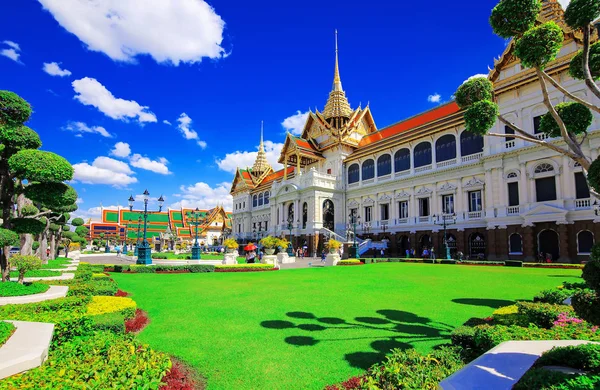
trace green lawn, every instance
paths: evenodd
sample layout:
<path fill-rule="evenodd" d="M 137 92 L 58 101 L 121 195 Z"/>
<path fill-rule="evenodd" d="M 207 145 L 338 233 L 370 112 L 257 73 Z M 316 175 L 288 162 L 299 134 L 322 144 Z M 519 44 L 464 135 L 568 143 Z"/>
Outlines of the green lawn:
<path fill-rule="evenodd" d="M 186 260 L 186 256 L 191 256 L 191 253 L 184 253 L 176 255 L 170 252 L 162 252 L 164 253 L 156 252 L 162 255 L 166 255 L 168 259 L 153 259 L 156 260 Z M 223 260 L 224 255 L 220 255 L 210 254 L 201 253 L 201 260 Z M 245 257 L 239 255 L 237 258 L 238 263 L 245 263 Z"/>
<path fill-rule="evenodd" d="M 59 257 L 53 260 L 48 260 L 48 264 L 42 264 L 42 269 L 56 269 L 65 268 L 69 266 L 70 264 L 66 258 L 62 257 Z"/>
<path fill-rule="evenodd" d="M 449 331 L 472 317 L 487 317 L 497 307 L 506 305 L 518 299 L 530 299 L 540 290 L 557 286 L 564 280 L 577 281 L 581 270 L 545 269 L 392 263 L 361 266 L 317 268 L 258 273 L 162 274 L 112 274 L 121 289 L 130 292 L 140 308 L 149 312 L 150 325 L 138 336 L 153 347 L 182 358 L 206 377 L 208 389 L 322 389 L 325 385 L 338 382 L 361 372 L 373 363 L 380 361 L 391 348 L 414 348 L 423 352 L 448 340 Z"/>

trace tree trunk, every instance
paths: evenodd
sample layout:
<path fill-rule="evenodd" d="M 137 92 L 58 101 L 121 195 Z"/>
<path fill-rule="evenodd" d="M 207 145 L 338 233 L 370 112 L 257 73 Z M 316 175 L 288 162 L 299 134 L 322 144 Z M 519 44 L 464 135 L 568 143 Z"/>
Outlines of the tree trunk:
<path fill-rule="evenodd" d="M 18 280 L 17 280 L 19 284 L 23 284 L 24 280 L 24 273 L 20 272 L 18 278 Z"/>
<path fill-rule="evenodd" d="M 2 278 L 2 282 L 7 282 L 10 278 L 9 274 L 10 270 L 9 254 L 11 247 L 9 246 L 4 246 L 2 251 L 2 255 L 0 257 L 0 262 Z"/>
<path fill-rule="evenodd" d="M 56 236 L 55 232 L 50 232 L 50 254 L 48 258 L 48 260 L 52 260 L 55 258 L 56 250 Z"/>
<path fill-rule="evenodd" d="M 30 234 L 21 234 L 20 237 L 20 254 L 23 255 L 31 255 L 32 253 L 33 236 Z"/>
<path fill-rule="evenodd" d="M 48 243 L 47 241 L 50 222 L 49 218 L 47 218 L 46 228 L 44 230 L 41 234 L 40 237 L 40 246 L 41 254 L 40 258 L 41 258 L 43 264 L 47 264 L 48 262 L 48 254 L 47 256 Z"/>

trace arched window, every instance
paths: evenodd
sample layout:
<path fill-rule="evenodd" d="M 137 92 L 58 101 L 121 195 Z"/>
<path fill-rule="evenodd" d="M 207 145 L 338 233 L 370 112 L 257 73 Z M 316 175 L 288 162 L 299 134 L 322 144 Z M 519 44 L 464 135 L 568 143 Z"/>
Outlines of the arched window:
<path fill-rule="evenodd" d="M 584 230 L 577 233 L 577 242 L 578 254 L 591 254 L 591 249 L 594 243 L 594 236 L 590 231 Z"/>
<path fill-rule="evenodd" d="M 268 191 L 264 193 L 264 204 L 266 205 L 270 204 L 269 203 L 270 192 Z"/>
<path fill-rule="evenodd" d="M 408 148 L 404 148 L 397 151 L 394 156 L 394 171 L 397 172 L 405 171 L 410 169 L 410 151 Z"/>
<path fill-rule="evenodd" d="M 514 172 L 512 172 L 507 175 L 507 179 L 517 178 L 518 177 L 516 173 Z"/>
<path fill-rule="evenodd" d="M 307 222 L 308 218 L 308 206 L 306 202 L 304 204 L 303 202 L 302 215 L 302 229 L 306 229 Z"/>
<path fill-rule="evenodd" d="M 362 168 L 362 180 L 368 180 L 374 178 L 374 160 L 372 159 L 368 159 L 363 163 Z"/>
<path fill-rule="evenodd" d="M 253 207 L 257 207 L 258 203 L 258 197 L 257 195 L 253 195 Z"/>
<path fill-rule="evenodd" d="M 358 182 L 360 179 L 360 168 L 358 164 L 352 164 L 348 169 L 348 183 L 350 184 Z"/>
<path fill-rule="evenodd" d="M 556 184 L 556 180 L 554 175 L 552 174 L 554 170 L 554 166 L 548 163 L 541 163 L 535 167 L 534 172 L 536 191 L 536 198 L 537 202 L 552 201 L 557 199 Z"/>
<path fill-rule="evenodd" d="M 377 161 L 377 175 L 378 177 L 387 175 L 391 174 L 391 155 L 387 154 L 383 154 L 385 155 L 380 156 Z"/>
<path fill-rule="evenodd" d="M 436 142 L 436 162 L 441 162 L 450 160 L 456 158 L 456 141 L 455 136 L 451 134 L 447 134 L 439 138 Z"/>
<path fill-rule="evenodd" d="M 260 193 L 258 197 L 258 206 L 262 206 L 264 203 L 264 197 L 263 193 Z"/>
<path fill-rule="evenodd" d="M 535 167 L 534 173 L 542 173 L 555 171 L 553 165 L 546 163 L 542 163 Z"/>
<path fill-rule="evenodd" d="M 522 239 L 520 235 L 516 233 L 514 233 L 510 235 L 509 240 L 509 254 L 521 255 L 522 253 Z"/>
<path fill-rule="evenodd" d="M 414 167 L 416 168 L 432 164 L 432 156 L 431 143 L 427 142 L 422 142 L 416 146 L 414 150 Z"/>
<path fill-rule="evenodd" d="M 484 143 L 483 137 L 480 135 L 472 133 L 468 131 L 463 131 L 460 136 L 461 152 L 461 156 L 466 156 L 482 152 L 483 151 Z"/>
<path fill-rule="evenodd" d="M 290 220 L 293 224 L 294 220 L 294 205 L 292 202 L 288 207 L 288 217 L 287 222 L 290 222 Z"/>

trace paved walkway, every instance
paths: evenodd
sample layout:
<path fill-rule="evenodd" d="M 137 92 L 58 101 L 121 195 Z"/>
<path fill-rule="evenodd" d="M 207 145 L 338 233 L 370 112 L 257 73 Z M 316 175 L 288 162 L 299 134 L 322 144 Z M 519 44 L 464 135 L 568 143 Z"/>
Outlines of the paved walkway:
<path fill-rule="evenodd" d="M 116 254 L 109 254 L 105 255 L 96 255 L 92 256 L 80 255 L 80 261 L 86 262 L 92 264 L 135 264 L 135 260 L 130 259 L 127 257 L 117 257 Z"/>

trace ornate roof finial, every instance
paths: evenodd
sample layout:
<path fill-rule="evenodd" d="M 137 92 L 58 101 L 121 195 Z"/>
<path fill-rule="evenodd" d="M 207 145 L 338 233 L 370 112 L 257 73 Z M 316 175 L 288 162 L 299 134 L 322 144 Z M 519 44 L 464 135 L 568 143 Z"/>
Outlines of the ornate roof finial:
<path fill-rule="evenodd" d="M 261 121 L 261 132 L 259 148 L 255 162 L 252 168 L 252 174 L 256 176 L 256 177 L 260 177 L 264 172 L 271 168 L 270 164 L 268 162 L 264 148 L 263 135 L 264 123 L 265 122 Z"/>
<path fill-rule="evenodd" d="M 339 72 L 338 49 L 338 33 L 336 28 L 335 33 L 335 61 L 334 78 L 332 90 L 335 91 L 343 91 L 342 87 L 341 80 Z"/>
<path fill-rule="evenodd" d="M 335 58 L 334 79 L 332 89 L 329 95 L 329 98 L 325 106 L 323 113 L 326 119 L 344 117 L 348 118 L 352 114 L 352 110 L 343 90 L 339 71 L 338 48 L 338 34 L 336 28 L 335 33 Z"/>

